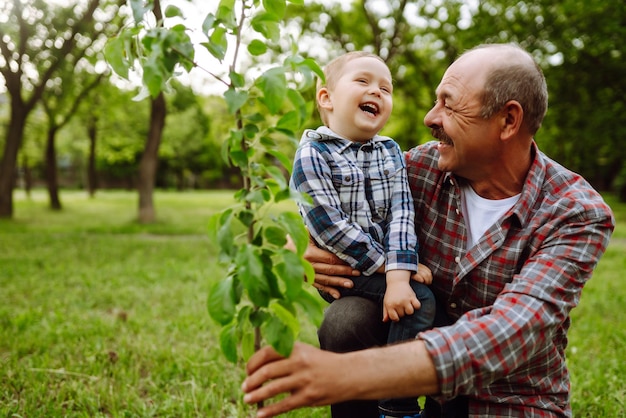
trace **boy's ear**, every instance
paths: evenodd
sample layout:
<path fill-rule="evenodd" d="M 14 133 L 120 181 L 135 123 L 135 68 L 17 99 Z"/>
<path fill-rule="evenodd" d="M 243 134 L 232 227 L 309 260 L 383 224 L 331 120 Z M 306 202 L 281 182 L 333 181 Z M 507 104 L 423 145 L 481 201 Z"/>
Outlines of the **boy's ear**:
<path fill-rule="evenodd" d="M 318 90 L 317 94 L 317 98 L 318 106 L 323 109 L 328 110 L 332 110 L 333 108 L 332 103 L 328 89 L 325 87 L 323 87 Z"/>

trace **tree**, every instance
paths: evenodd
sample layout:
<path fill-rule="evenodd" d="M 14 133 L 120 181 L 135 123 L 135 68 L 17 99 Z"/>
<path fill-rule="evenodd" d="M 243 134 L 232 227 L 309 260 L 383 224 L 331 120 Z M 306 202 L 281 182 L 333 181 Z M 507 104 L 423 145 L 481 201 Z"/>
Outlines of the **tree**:
<path fill-rule="evenodd" d="M 71 66 L 70 71 L 64 73 L 58 78 L 58 82 L 55 86 L 44 91 L 41 101 L 48 120 L 45 159 L 46 178 L 51 210 L 61 210 L 62 206 L 60 201 L 58 187 L 57 156 L 55 142 L 57 132 L 67 124 L 75 114 L 78 107 L 89 93 L 93 89 L 100 83 L 104 73 L 98 74 L 89 74 L 88 72 L 74 73 L 72 63 L 64 63 L 65 67 Z"/>
<path fill-rule="evenodd" d="M 369 49 L 385 58 L 395 77 L 394 114 L 384 132 L 396 138 L 404 148 L 432 138 L 420 120 L 431 106 L 437 81 L 445 69 L 459 54 L 476 45 L 487 42 L 516 42 L 533 54 L 546 74 L 551 99 L 544 125 L 535 138 L 549 155 L 589 179 L 598 189 L 605 190 L 617 181 L 626 186 L 626 150 L 620 145 L 626 129 L 623 123 L 625 82 L 626 65 L 623 42 L 626 32 L 626 3 L 620 2 L 608 6 L 605 0 L 568 0 L 562 1 L 534 0 L 512 3 L 505 0 L 487 0 L 473 3 L 461 0 L 443 0 L 439 2 L 410 1 L 400 0 L 383 3 L 373 0 L 360 0 L 349 2 L 316 2 L 306 9 L 290 8 L 290 18 L 302 39 L 313 45 L 325 39 L 329 46 L 323 50 L 312 48 L 313 58 L 354 49 Z"/>
<path fill-rule="evenodd" d="M 307 318 L 320 318 L 321 311 L 318 299 L 302 288 L 302 278 L 313 274 L 311 266 L 302 258 L 309 239 L 300 216 L 292 212 L 284 212 L 274 216 L 268 215 L 268 206 L 293 196 L 281 167 L 290 171 L 290 161 L 275 145 L 285 137 L 293 141 L 302 124 L 308 117 L 308 108 L 299 90 L 313 87 L 314 74 L 324 77 L 314 60 L 307 60 L 294 52 L 285 57 L 282 65 L 254 69 L 259 75 L 251 79 L 238 68 L 238 55 L 247 41 L 247 50 L 251 56 L 257 57 L 267 53 L 267 43 L 277 43 L 281 37 L 281 22 L 285 16 L 286 0 L 264 1 L 262 8 L 257 0 L 221 0 L 215 13 L 209 13 L 203 23 L 202 32 L 208 40 L 201 45 L 219 61 L 222 74 L 214 70 L 208 72 L 227 87 L 224 98 L 235 125 L 224 143 L 224 158 L 242 172 L 243 187 L 235 195 L 236 204 L 210 219 L 211 236 L 219 245 L 220 257 L 229 267 L 228 276 L 214 285 L 210 292 L 208 305 L 211 317 L 221 324 L 220 344 L 228 360 L 236 362 L 240 353 L 246 358 L 261 344 L 261 335 L 283 355 L 289 354 L 299 329 L 296 313 L 297 305 L 307 311 Z M 179 65 L 188 71 L 195 67 L 193 49 L 184 25 L 180 24 L 169 28 L 155 28 L 125 32 L 110 42 L 106 52 L 111 65 L 118 74 L 127 76 L 130 68 L 139 62 L 143 70 L 143 82 L 153 98 L 160 93 Z M 164 15 L 171 17 L 182 16 L 182 10 L 170 5 Z M 142 23 L 145 10 L 135 5 L 135 22 Z M 296 253 L 284 248 L 289 234 L 296 245 Z M 244 39 L 249 26 L 263 39 Z M 233 58 L 225 69 L 223 64 L 229 50 Z M 269 155 L 273 164 L 268 164 Z"/>
<path fill-rule="evenodd" d="M 138 186 L 139 199 L 138 220 L 141 223 L 151 223 L 155 221 L 155 214 L 153 198 L 153 192 L 155 184 L 158 164 L 158 152 L 162 137 L 167 112 L 165 97 L 162 90 L 156 96 L 151 98 L 151 110 L 148 135 L 145 146 L 139 165 Z M 163 28 L 163 17 L 161 9 L 160 0 L 154 0 L 152 6 L 152 12 L 156 20 L 156 28 Z"/>
<path fill-rule="evenodd" d="M 0 217 L 9 218 L 13 216 L 13 200 L 12 193 L 15 182 L 18 152 L 22 143 L 27 118 L 41 98 L 46 88 L 53 80 L 63 63 L 72 62 L 78 67 L 81 56 L 90 46 L 94 38 L 94 34 L 106 36 L 95 16 L 98 7 L 107 16 L 115 15 L 120 4 L 103 0 L 91 0 L 87 3 L 81 2 L 63 7 L 51 5 L 41 0 L 28 1 L 14 0 L 0 3 L 0 15 L 7 16 L 6 21 L 0 28 L 0 71 L 5 81 L 11 104 L 11 112 L 0 168 Z"/>

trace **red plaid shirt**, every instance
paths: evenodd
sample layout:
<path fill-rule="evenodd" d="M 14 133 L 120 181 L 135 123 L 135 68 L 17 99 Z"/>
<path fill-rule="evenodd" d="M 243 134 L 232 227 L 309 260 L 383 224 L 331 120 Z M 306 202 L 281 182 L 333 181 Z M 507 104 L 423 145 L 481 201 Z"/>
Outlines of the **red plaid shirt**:
<path fill-rule="evenodd" d="M 578 304 L 582 290 L 607 246 L 614 226 L 613 214 L 599 194 L 580 176 L 552 161 L 532 145 L 534 159 L 518 202 L 482 236 L 476 246 L 466 251 L 466 229 L 461 210 L 459 179 L 437 168 L 438 154 L 435 141 L 416 148 L 407 153 L 407 168 L 416 210 L 416 225 L 420 248 L 420 260 L 433 270 L 432 290 L 455 324 L 420 333 L 434 361 L 441 388 L 440 401 L 462 395 L 469 397 L 469 416 L 572 416 L 569 401 L 569 376 L 565 361 L 566 336 L 570 323 L 569 312 Z"/>

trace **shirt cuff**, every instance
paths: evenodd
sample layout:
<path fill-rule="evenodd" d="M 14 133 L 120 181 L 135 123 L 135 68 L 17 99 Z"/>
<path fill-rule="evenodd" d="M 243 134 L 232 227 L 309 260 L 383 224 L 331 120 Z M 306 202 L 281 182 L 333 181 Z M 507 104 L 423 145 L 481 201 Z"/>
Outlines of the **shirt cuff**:
<path fill-rule="evenodd" d="M 385 269 L 386 271 L 395 270 L 406 270 L 414 272 L 417 272 L 418 256 L 415 251 L 403 250 L 401 251 L 391 251 L 386 254 L 386 262 Z"/>
<path fill-rule="evenodd" d="M 459 395 L 458 390 L 463 384 L 461 383 L 463 379 L 467 379 L 471 373 L 467 370 L 468 360 L 463 356 L 467 356 L 467 350 L 462 340 L 452 338 L 452 335 L 448 335 L 447 330 L 452 330 L 451 327 L 442 327 L 420 333 L 417 338 L 421 339 L 425 342 L 426 348 L 434 363 L 440 386 L 440 391 L 439 395 L 434 397 L 441 401 L 449 400 Z"/>

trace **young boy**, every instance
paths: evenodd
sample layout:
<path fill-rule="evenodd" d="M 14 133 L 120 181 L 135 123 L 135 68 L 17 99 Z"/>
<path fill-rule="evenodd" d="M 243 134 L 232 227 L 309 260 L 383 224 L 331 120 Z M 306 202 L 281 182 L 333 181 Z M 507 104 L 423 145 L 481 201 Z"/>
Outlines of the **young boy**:
<path fill-rule="evenodd" d="M 432 280 L 431 271 L 425 266 L 418 264 L 417 243 L 414 226 L 414 210 L 405 169 L 405 158 L 397 143 L 390 138 L 377 135 L 386 123 L 392 111 L 392 78 L 388 67 L 380 57 L 366 52 L 350 52 L 331 61 L 325 68 L 326 85 L 318 85 L 316 97 L 318 109 L 324 126 L 305 131 L 295 157 L 291 187 L 312 197 L 313 205 L 299 204 L 300 213 L 317 245 L 332 252 L 361 272 L 362 276 L 354 279 L 354 288 L 341 290 L 341 296 L 364 296 L 383 304 L 383 321 L 391 320 L 388 343 L 415 338 L 418 333 L 431 327 L 434 319 L 435 309 L 434 296 L 427 286 Z M 382 416 L 408 417 L 419 416 L 417 399 L 382 400 L 379 405 Z M 326 300 L 332 301 L 331 295 L 323 294 Z"/>

